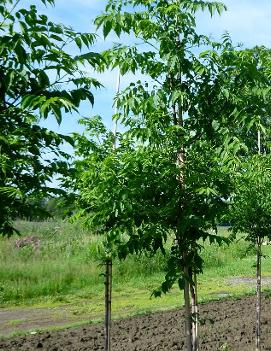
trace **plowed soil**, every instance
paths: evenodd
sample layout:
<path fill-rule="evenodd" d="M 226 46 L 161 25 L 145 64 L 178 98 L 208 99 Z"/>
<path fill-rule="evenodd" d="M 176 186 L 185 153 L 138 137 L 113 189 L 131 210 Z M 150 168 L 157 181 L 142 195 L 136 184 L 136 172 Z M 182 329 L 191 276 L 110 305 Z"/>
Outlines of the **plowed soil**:
<path fill-rule="evenodd" d="M 255 332 L 255 297 L 247 297 L 235 300 L 218 301 L 200 305 L 200 340 L 201 350 L 226 351 L 242 350 L 246 351 L 255 350 L 254 336 Z M 161 312 L 117 321 L 112 323 L 112 351 L 160 351 L 185 350 L 184 343 L 184 329 L 183 310 Z M 104 350 L 103 343 L 103 325 L 90 325 L 87 326 L 59 331 L 52 331 L 39 334 L 13 338 L 0 342 L 0 350 L 15 351 L 35 350 L 62 351 L 84 351 Z M 263 297 L 262 320 L 262 334 L 263 350 L 271 350 L 271 302 L 269 298 Z"/>

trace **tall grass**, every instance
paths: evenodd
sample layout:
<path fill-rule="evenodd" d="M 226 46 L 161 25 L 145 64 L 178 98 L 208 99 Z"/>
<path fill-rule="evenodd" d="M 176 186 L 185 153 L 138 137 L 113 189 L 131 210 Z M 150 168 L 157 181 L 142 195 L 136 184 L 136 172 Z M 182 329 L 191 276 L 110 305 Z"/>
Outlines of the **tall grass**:
<path fill-rule="evenodd" d="M 18 237 L 0 239 L 0 304 L 11 302 L 15 303 L 42 297 L 53 298 L 59 298 L 69 294 L 82 294 L 86 297 L 103 290 L 103 279 L 101 275 L 103 271 L 100 259 L 99 248 L 102 238 L 92 235 L 79 225 L 66 222 L 31 222 L 18 221 L 15 226 L 21 231 L 21 237 L 37 236 L 40 240 L 40 246 L 37 250 L 30 244 L 20 248 L 16 247 L 16 241 Z M 158 254 L 150 260 L 145 256 L 129 257 L 126 262 L 116 261 L 114 267 L 116 279 L 116 283 L 121 284 L 135 277 L 150 275 L 163 269 L 164 259 L 162 255 Z"/>
<path fill-rule="evenodd" d="M 23 236 L 37 236 L 40 240 L 40 249 L 35 249 L 31 244 L 20 248 L 16 247 L 15 240 L 19 238 L 2 238 L 0 242 L 0 303 L 4 303 L 10 301 L 18 301 L 40 297 L 55 297 L 75 292 L 83 288 L 88 287 L 90 294 L 92 286 L 96 286 L 99 282 L 99 268 L 96 263 L 97 255 L 97 244 L 99 239 L 90 235 L 78 225 L 72 225 L 69 223 L 42 222 L 38 223 L 30 223 L 21 221 L 16 223 Z"/>
<path fill-rule="evenodd" d="M 45 300 L 58 301 L 69 300 L 71 296 L 77 296 L 83 298 L 88 298 L 95 295 L 102 295 L 103 285 L 102 268 L 99 259 L 99 245 L 102 239 L 88 232 L 79 225 L 66 222 L 33 222 L 17 221 L 16 226 L 21 231 L 22 237 L 37 236 L 40 240 L 40 248 L 36 249 L 30 245 L 20 248 L 16 247 L 15 241 L 19 237 L 0 238 L 0 304 L 32 303 Z M 202 279 L 207 281 L 208 277 L 212 278 L 219 277 L 225 278 L 234 275 L 252 275 L 254 271 L 253 265 L 255 254 L 252 250 L 248 250 L 248 243 L 241 240 L 234 244 L 221 246 L 205 244 L 202 250 L 202 255 L 205 262 L 205 273 Z M 162 281 L 166 258 L 160 253 L 150 258 L 145 255 L 128 257 L 124 262 L 116 260 L 114 264 L 114 283 L 117 291 L 123 291 L 128 287 L 136 290 L 139 286 L 151 289 L 155 287 Z M 263 269 L 267 272 L 270 259 L 266 259 Z M 265 247 L 265 254 L 271 254 L 271 247 Z"/>

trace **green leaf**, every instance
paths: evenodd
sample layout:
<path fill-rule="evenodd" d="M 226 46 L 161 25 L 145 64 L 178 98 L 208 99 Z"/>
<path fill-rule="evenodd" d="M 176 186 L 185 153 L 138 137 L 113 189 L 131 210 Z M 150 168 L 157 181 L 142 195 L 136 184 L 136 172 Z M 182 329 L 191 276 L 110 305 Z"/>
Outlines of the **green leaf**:
<path fill-rule="evenodd" d="M 110 19 L 106 19 L 108 20 L 104 23 L 103 28 L 103 34 L 104 38 L 106 38 L 110 32 L 112 28 L 112 21 Z"/>

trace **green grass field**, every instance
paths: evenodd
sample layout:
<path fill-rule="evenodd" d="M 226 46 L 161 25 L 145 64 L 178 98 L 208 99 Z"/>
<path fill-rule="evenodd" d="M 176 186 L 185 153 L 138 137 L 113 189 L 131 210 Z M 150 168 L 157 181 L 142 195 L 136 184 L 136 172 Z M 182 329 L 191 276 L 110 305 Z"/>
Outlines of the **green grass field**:
<path fill-rule="evenodd" d="M 35 250 L 31 245 L 20 248 L 16 247 L 15 241 L 19 237 L 0 238 L 0 306 L 30 305 L 47 306 L 66 304 L 77 304 L 77 313 L 89 311 L 92 320 L 98 320 L 102 318 L 103 308 L 103 268 L 100 263 L 98 249 L 101 238 L 91 235 L 79 225 L 66 222 L 44 222 L 34 223 L 19 221 L 15 224 L 22 233 L 22 237 L 29 236 L 38 236 L 40 240 L 40 250 Z M 182 294 L 176 286 L 169 294 L 160 298 L 150 298 L 152 291 L 163 281 L 165 258 L 159 253 L 151 259 L 144 255 L 130 257 L 125 261 L 115 261 L 113 271 L 113 313 L 115 318 L 158 310 L 168 309 L 181 306 L 183 302 Z M 220 298 L 226 295 L 234 296 L 252 293 L 256 290 L 252 286 L 241 284 L 229 284 L 228 278 L 245 276 L 254 277 L 255 252 L 248 250 L 248 243 L 241 239 L 237 243 L 221 246 L 205 244 L 202 253 L 205 263 L 204 274 L 199 277 L 199 300 L 204 301 Z M 271 246 L 264 246 L 263 275 L 271 277 Z M 226 229 L 220 229 L 221 235 L 227 235 Z"/>

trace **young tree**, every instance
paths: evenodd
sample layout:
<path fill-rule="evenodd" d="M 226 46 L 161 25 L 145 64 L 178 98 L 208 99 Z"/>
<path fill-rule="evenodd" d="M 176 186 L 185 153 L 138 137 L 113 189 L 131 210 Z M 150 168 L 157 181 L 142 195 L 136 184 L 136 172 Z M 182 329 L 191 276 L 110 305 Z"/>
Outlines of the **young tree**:
<path fill-rule="evenodd" d="M 54 174 L 65 173 L 67 169 L 65 159 L 69 156 L 61 150 L 60 145 L 64 142 L 73 143 L 71 138 L 51 131 L 39 125 L 39 120 L 46 118 L 52 113 L 60 124 L 63 112 L 69 112 L 76 111 L 81 101 L 88 100 L 93 105 L 93 96 L 90 89 L 100 85 L 95 79 L 86 77 L 82 69 L 84 64 L 89 64 L 95 68 L 101 61 L 101 57 L 97 54 L 89 51 L 75 55 L 70 55 L 67 50 L 72 45 L 76 45 L 79 51 L 84 47 L 88 49 L 92 44 L 95 38 L 94 34 L 79 33 L 60 24 L 55 24 L 44 15 L 38 13 L 35 5 L 31 5 L 27 8 L 18 8 L 19 1 L 3 0 L 0 7 L 0 113 L 1 124 L 0 145 L 0 192 L 1 196 L 0 213 L 0 234 L 10 236 L 13 232 L 12 221 L 19 215 L 24 215 L 37 197 L 45 198 L 51 191 L 60 192 L 47 186 Z M 44 4 L 53 5 L 55 0 L 41 0 Z"/>
<path fill-rule="evenodd" d="M 90 119 L 84 119 L 80 122 L 85 125 L 86 129 L 84 135 L 75 135 L 75 143 L 76 155 L 80 157 L 74 163 L 73 188 L 75 192 L 80 194 L 77 197 L 77 207 L 81 209 L 77 214 L 83 221 L 84 225 L 90 229 L 93 233 L 103 235 L 103 239 L 101 251 L 101 259 L 105 267 L 104 277 L 105 281 L 105 350 L 110 351 L 111 308 L 112 290 L 112 262 L 117 253 L 115 247 L 122 240 L 122 236 L 127 228 L 129 217 L 123 215 L 129 201 L 125 188 L 125 179 L 120 172 L 122 165 L 121 160 L 124 149 L 121 140 L 117 149 L 115 147 L 115 141 L 116 135 L 106 129 L 98 115 Z"/>
<path fill-rule="evenodd" d="M 256 349 L 260 351 L 260 326 L 261 298 L 261 247 L 265 236 L 268 236 L 269 225 L 264 208 L 269 205 L 268 189 L 269 165 L 269 156 L 265 156 L 270 153 L 270 128 L 271 124 L 270 115 L 271 100 L 270 89 L 270 63 L 271 57 L 269 49 L 264 47 L 256 47 L 251 49 L 241 50 L 234 52 L 233 61 L 233 65 L 229 69 L 230 76 L 234 78 L 229 86 L 231 98 L 227 100 L 233 102 L 232 97 L 237 100 L 237 105 L 236 114 L 238 122 L 235 127 L 231 127 L 232 135 L 238 138 L 245 146 L 242 151 L 238 153 L 238 161 L 237 163 L 239 171 L 235 177 L 235 185 L 232 198 L 231 220 L 233 224 L 232 230 L 236 233 L 239 232 L 247 233 L 246 239 L 252 241 L 252 245 L 256 245 L 257 253 L 257 288 L 256 339 Z M 258 197 L 264 196 L 260 202 Z"/>
<path fill-rule="evenodd" d="M 239 170 L 235 176 L 236 185 L 230 213 L 231 223 L 231 228 L 234 234 L 240 233 L 246 235 L 246 240 L 250 241 L 255 245 L 257 254 L 256 271 L 257 281 L 256 332 L 256 351 L 261 350 L 260 334 L 261 312 L 261 272 L 262 244 L 264 239 L 270 239 L 271 234 L 271 197 L 270 193 L 271 181 L 271 162 L 270 155 L 253 155 L 245 162 L 240 164 Z"/>
<path fill-rule="evenodd" d="M 198 350 L 197 335 L 191 335 L 193 321 L 190 302 L 190 291 L 194 302 L 193 312 L 196 311 L 195 275 L 202 270 L 202 261 L 199 255 L 200 246 L 197 242 L 200 238 L 221 241 L 219 237 L 208 233 L 209 228 L 216 229 L 216 220 L 225 204 L 224 200 L 228 195 L 228 187 L 217 147 L 221 146 L 219 134 L 221 130 L 219 115 L 229 113 L 229 109 L 208 111 L 208 104 L 212 102 L 212 94 L 216 97 L 220 87 L 217 71 L 218 65 L 216 53 L 209 56 L 206 52 L 199 55 L 195 53 L 200 46 L 227 51 L 232 50 L 231 42 L 226 41 L 225 46 L 210 42 L 208 37 L 196 34 L 195 12 L 206 9 L 212 14 L 216 11 L 221 12 L 225 7 L 218 2 L 168 1 L 118 1 L 110 0 L 107 5 L 105 13 L 96 19 L 97 26 L 102 27 L 105 37 L 113 30 L 118 35 L 124 33 L 133 34 L 140 45 L 126 46 L 118 45 L 104 54 L 111 67 L 119 67 L 122 74 L 139 71 L 148 76 L 149 81 L 132 83 L 116 100 L 121 113 L 117 116 L 127 131 L 123 138 L 131 143 L 129 150 L 122 162 L 126 180 L 125 185 L 131 203 L 129 239 L 119 250 L 124 254 L 145 249 L 154 251 L 159 248 L 163 249 L 164 242 L 174 233 L 175 238 L 173 243 L 165 281 L 162 285 L 160 292 L 167 292 L 176 280 L 185 293 L 187 350 Z M 192 330 L 196 331 L 196 324 Z"/>

